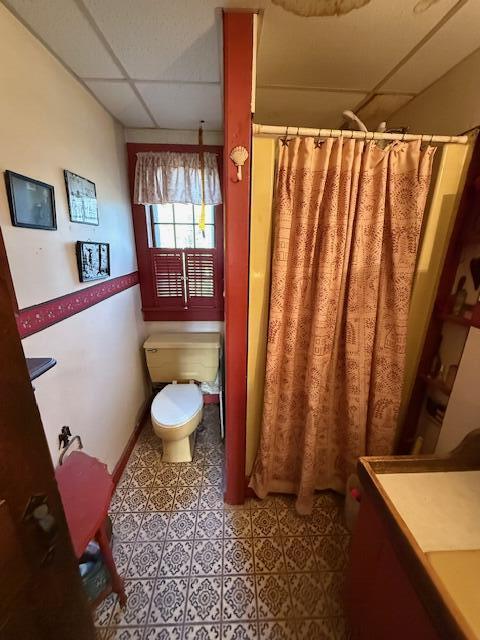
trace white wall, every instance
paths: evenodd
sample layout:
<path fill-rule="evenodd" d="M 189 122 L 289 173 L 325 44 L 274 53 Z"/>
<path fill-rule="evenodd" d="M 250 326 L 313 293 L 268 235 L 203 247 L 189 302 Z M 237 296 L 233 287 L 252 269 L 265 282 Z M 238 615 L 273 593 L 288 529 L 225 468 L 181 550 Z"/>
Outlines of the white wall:
<path fill-rule="evenodd" d="M 88 286 L 79 282 L 75 256 L 75 241 L 87 239 L 110 242 L 112 277 L 133 272 L 136 266 L 129 194 L 127 185 L 124 135 L 120 126 L 63 67 L 4 7 L 0 5 L 0 85 L 3 89 L 0 104 L 0 172 L 8 169 L 54 185 L 58 228 L 54 231 L 22 229 L 11 225 L 4 183 L 0 181 L 0 222 L 20 309 L 34 305 Z M 140 409 L 146 397 L 143 357 L 140 349 L 143 335 L 138 286 L 116 295 L 73 317 L 24 340 L 26 356 L 52 356 L 58 360 L 57 366 L 35 382 L 36 395 L 53 458 L 57 458 L 57 434 L 63 424 L 69 424 L 84 440 L 88 452 L 108 462 L 111 469 L 116 463 L 133 429 Z M 100 223 L 98 227 L 69 222 L 63 170 L 68 169 L 92 180 L 96 183 Z"/>
<path fill-rule="evenodd" d="M 479 49 L 453 68 L 445 75 L 392 116 L 388 121 L 388 126 L 409 126 L 411 133 L 418 133 L 455 135 L 480 125 L 480 84 L 478 80 L 478 71 L 480 67 L 480 51 Z"/>

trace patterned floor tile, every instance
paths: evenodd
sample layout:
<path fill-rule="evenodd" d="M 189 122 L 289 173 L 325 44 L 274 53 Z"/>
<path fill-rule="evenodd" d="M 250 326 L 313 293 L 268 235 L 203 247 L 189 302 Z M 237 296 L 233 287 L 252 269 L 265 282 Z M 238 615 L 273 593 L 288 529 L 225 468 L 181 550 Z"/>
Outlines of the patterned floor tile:
<path fill-rule="evenodd" d="M 224 513 L 224 538 L 252 537 L 251 514 L 250 510 L 226 510 Z"/>
<path fill-rule="evenodd" d="M 304 640 L 345 640 L 349 637 L 343 610 L 343 584 L 350 537 L 344 523 L 341 496 L 327 490 L 315 495 L 313 513 L 309 516 L 298 516 L 295 510 L 295 495 L 274 495 L 262 500 L 250 497 L 244 505 L 227 506 L 223 500 L 223 469 L 224 449 L 219 436 L 218 407 L 211 404 L 204 409 L 204 419 L 198 431 L 193 463 L 162 463 L 162 444 L 148 423 L 141 434 L 112 499 L 113 547 L 118 569 L 126 580 L 127 606 L 122 611 L 115 595 L 109 596 L 94 613 L 98 640 Z"/>
<path fill-rule="evenodd" d="M 320 574 L 314 573 L 300 573 L 296 574 L 289 574 L 290 588 L 292 596 L 295 617 L 300 618 L 308 618 L 325 617 L 330 615 L 327 599 L 322 586 L 321 581 Z"/>
<path fill-rule="evenodd" d="M 144 632 L 144 627 L 133 627 L 125 628 L 119 627 L 117 628 L 112 628 L 104 635 L 105 640 L 142 640 Z"/>
<path fill-rule="evenodd" d="M 187 465 L 183 465 L 179 472 L 178 483 L 179 486 L 184 486 L 199 487 L 202 481 L 203 475 L 202 469 L 195 467 L 191 467 Z"/>
<path fill-rule="evenodd" d="M 220 605 L 221 599 L 221 578 L 215 577 L 192 577 L 189 582 L 188 599 L 186 613 L 186 622 L 213 622 L 220 621 L 221 611 Z"/>
<path fill-rule="evenodd" d="M 321 572 L 320 574 L 329 609 L 329 614 L 333 616 L 344 616 L 344 599 L 345 577 L 345 572 L 337 571 L 335 572 Z"/>
<path fill-rule="evenodd" d="M 163 543 L 147 542 L 137 543 L 134 546 L 131 555 L 127 573 L 125 574 L 127 578 L 152 578 L 156 577 L 160 563 L 162 552 Z"/>
<path fill-rule="evenodd" d="M 159 577 L 171 577 L 188 576 L 190 571 L 190 567 L 193 545 L 193 541 L 181 540 L 166 541 L 164 545 L 162 557 L 160 565 Z"/>
<path fill-rule="evenodd" d="M 179 473 L 179 465 L 165 463 L 158 467 L 156 475 L 154 479 L 154 485 L 170 487 L 174 487 L 177 485 Z"/>
<path fill-rule="evenodd" d="M 324 618 L 323 619 L 303 620 L 298 622 L 297 631 L 298 640 L 337 640 L 337 636 L 331 618 Z"/>
<path fill-rule="evenodd" d="M 314 508 L 311 515 L 308 519 L 308 528 L 311 535 L 325 535 L 334 534 L 335 526 L 332 514 L 332 509 L 322 507 L 320 508 Z"/>
<path fill-rule="evenodd" d="M 111 626 L 123 626 L 144 625 L 147 621 L 148 612 L 153 591 L 154 584 L 154 580 L 125 580 L 125 589 L 127 597 L 127 605 L 123 610 L 117 601 L 111 619 Z"/>
<path fill-rule="evenodd" d="M 308 533 L 308 529 L 307 525 L 308 521 L 307 517 L 299 515 L 294 509 L 277 509 L 277 512 L 279 524 L 282 534 L 293 536 L 306 536 Z"/>
<path fill-rule="evenodd" d="M 165 538 L 170 518 L 170 512 L 149 512 L 144 514 L 138 532 L 138 541 L 160 541 Z"/>
<path fill-rule="evenodd" d="M 198 512 L 195 533 L 195 538 L 207 539 L 218 538 L 223 538 L 223 510 L 202 510 Z"/>
<path fill-rule="evenodd" d="M 252 526 L 253 535 L 256 537 L 277 536 L 279 535 L 279 526 L 276 511 L 271 509 L 258 509 L 251 512 Z"/>
<path fill-rule="evenodd" d="M 222 487 L 224 478 L 223 470 L 221 466 L 213 466 L 205 463 L 203 470 L 203 485 L 211 485 L 215 486 Z"/>
<path fill-rule="evenodd" d="M 146 510 L 150 491 L 150 488 L 136 488 L 131 485 L 130 486 L 125 494 L 122 504 L 122 511 L 125 512 L 129 511 L 132 512 L 142 512 Z"/>
<path fill-rule="evenodd" d="M 175 495 L 175 488 L 153 485 L 149 497 L 147 508 L 150 511 L 162 511 L 171 510 Z"/>
<path fill-rule="evenodd" d="M 113 535 L 115 540 L 126 542 L 136 540 L 139 530 L 142 518 L 142 513 L 117 513 L 113 521 Z"/>
<path fill-rule="evenodd" d="M 331 535 L 329 536 L 314 536 L 311 538 L 318 569 L 321 571 L 341 571 L 345 570 L 348 558 L 347 551 L 349 541 L 349 537 L 345 536 L 337 536 Z"/>
<path fill-rule="evenodd" d="M 109 624 L 113 610 L 115 606 L 116 602 L 116 596 L 113 594 L 111 594 L 97 607 L 94 613 L 94 622 L 97 627 L 105 627 Z"/>
<path fill-rule="evenodd" d="M 146 627 L 144 636 L 142 640 L 181 640 L 182 636 L 182 626 L 167 626 L 163 625 L 161 626 Z"/>
<path fill-rule="evenodd" d="M 274 496 L 268 496 L 262 500 L 256 497 L 251 497 L 247 499 L 246 504 L 252 509 L 261 509 L 259 508 L 275 509 L 276 500 Z"/>
<path fill-rule="evenodd" d="M 252 541 L 250 538 L 234 538 L 224 540 L 223 565 L 223 572 L 225 575 L 232 574 L 249 574 L 254 572 L 254 561 Z"/>
<path fill-rule="evenodd" d="M 258 617 L 261 619 L 288 619 L 292 617 L 293 613 L 292 601 L 290 595 L 287 575 L 273 574 L 267 574 L 265 575 L 256 575 L 256 583 L 258 603 Z"/>
<path fill-rule="evenodd" d="M 249 620 L 253 620 L 257 617 L 254 577 L 245 575 L 241 576 L 237 575 L 232 575 L 223 577 L 223 595 L 222 599 L 223 611 L 223 621 Z"/>
<path fill-rule="evenodd" d="M 177 539 L 182 540 L 193 539 L 195 530 L 196 520 L 196 511 L 179 511 L 171 514 L 168 530 L 166 536 L 167 539 Z"/>
<path fill-rule="evenodd" d="M 200 509 L 220 509 L 224 507 L 223 489 L 214 486 L 203 485 L 201 490 L 200 501 Z"/>
<path fill-rule="evenodd" d="M 274 621 L 259 621 L 259 632 L 261 640 L 296 640 L 297 637 L 296 632 L 296 623 L 292 620 L 278 620 Z M 310 639 L 315 640 L 315 636 Z"/>
<path fill-rule="evenodd" d="M 315 556 L 312 545 L 312 541 L 310 537 L 283 537 L 283 547 L 288 571 L 297 572 L 307 571 L 308 572 L 315 571 L 316 567 Z"/>
<path fill-rule="evenodd" d="M 125 575 L 127 568 L 132 552 L 134 545 L 133 543 L 125 543 L 114 541 L 112 548 L 112 552 L 115 562 L 117 570 L 120 575 Z"/>
<path fill-rule="evenodd" d="M 134 471 L 131 482 L 130 487 L 138 488 L 142 488 L 149 487 L 153 484 L 156 474 L 155 470 L 153 470 L 147 467 L 139 467 Z"/>
<path fill-rule="evenodd" d="M 213 539 L 211 540 L 195 540 L 192 557 L 191 571 L 191 575 L 220 575 L 222 571 L 222 540 Z"/>
<path fill-rule="evenodd" d="M 184 631 L 183 640 L 220 640 L 221 636 L 221 629 L 220 624 L 210 624 L 194 624 L 186 626 Z"/>
<path fill-rule="evenodd" d="M 258 624 L 253 622 L 249 623 L 243 622 L 234 622 L 230 623 L 222 624 L 222 640 L 256 640 L 258 637 Z"/>
<path fill-rule="evenodd" d="M 282 548 L 282 543 L 280 538 L 268 537 L 270 538 L 254 538 L 253 543 L 255 562 L 255 569 L 256 573 L 280 573 L 285 571 L 285 565 L 284 556 Z"/>
<path fill-rule="evenodd" d="M 196 510 L 198 507 L 199 498 L 200 496 L 199 487 L 185 486 L 178 485 L 173 503 L 172 510 Z"/>
<path fill-rule="evenodd" d="M 169 624 L 182 623 L 184 618 L 187 590 L 187 579 L 183 578 L 161 578 L 156 581 L 148 619 L 148 624 L 158 625 L 165 623 Z"/>

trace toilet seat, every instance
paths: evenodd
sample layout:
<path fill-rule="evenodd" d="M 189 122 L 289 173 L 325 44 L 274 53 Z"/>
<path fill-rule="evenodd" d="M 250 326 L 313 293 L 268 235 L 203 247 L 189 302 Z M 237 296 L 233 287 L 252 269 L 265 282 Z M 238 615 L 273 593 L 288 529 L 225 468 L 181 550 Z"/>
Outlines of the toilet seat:
<path fill-rule="evenodd" d="M 151 414 L 152 418 L 157 425 L 166 429 L 179 427 L 188 422 L 203 408 L 203 397 L 199 387 L 195 384 L 168 384 L 154 398 L 151 408 Z"/>

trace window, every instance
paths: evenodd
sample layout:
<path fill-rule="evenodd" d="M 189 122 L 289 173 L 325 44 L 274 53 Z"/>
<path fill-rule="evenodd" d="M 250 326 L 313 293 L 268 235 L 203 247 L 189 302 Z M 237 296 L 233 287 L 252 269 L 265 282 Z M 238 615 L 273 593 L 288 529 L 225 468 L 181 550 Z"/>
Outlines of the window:
<path fill-rule="evenodd" d="M 152 272 L 154 308 L 159 310 L 154 314 L 156 319 L 221 319 L 223 315 L 223 292 L 221 250 L 223 240 L 221 236 L 221 207 L 205 206 L 205 232 L 201 231 L 198 225 L 201 213 L 201 206 L 190 204 L 167 204 L 163 205 L 150 205 L 146 208 Z"/>
<path fill-rule="evenodd" d="M 190 204 L 148 204 L 148 197 L 139 200 L 135 195 L 136 184 L 135 177 L 139 155 L 163 153 L 198 154 L 200 149 L 215 156 L 214 163 L 210 157 L 212 175 L 218 171 L 218 179 L 221 180 L 223 147 L 217 146 L 141 144 L 127 143 L 130 185 L 132 196 L 132 210 L 143 317 L 146 321 L 207 320 L 223 320 L 223 264 L 224 260 L 223 205 L 209 205 L 205 206 L 206 222 L 205 234 L 201 232 L 198 226 L 202 206 Z M 217 201 L 216 194 L 221 188 L 214 179 L 211 185 L 211 201 Z M 191 167 L 188 163 L 187 169 L 195 169 L 197 165 Z"/>
<path fill-rule="evenodd" d="M 205 230 L 203 234 L 198 225 L 201 214 L 201 206 L 189 204 L 167 204 L 163 205 L 150 205 L 150 214 L 152 246 L 159 248 L 174 248 L 178 249 L 193 248 L 215 248 L 215 231 L 214 206 L 205 206 Z"/>

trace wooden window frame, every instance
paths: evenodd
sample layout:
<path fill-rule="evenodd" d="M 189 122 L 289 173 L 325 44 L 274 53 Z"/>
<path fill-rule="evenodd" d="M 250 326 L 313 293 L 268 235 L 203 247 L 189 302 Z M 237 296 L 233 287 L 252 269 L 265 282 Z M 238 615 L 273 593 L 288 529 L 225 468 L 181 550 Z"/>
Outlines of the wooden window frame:
<path fill-rule="evenodd" d="M 151 247 L 149 243 L 150 211 L 143 205 L 134 204 L 133 201 L 136 154 L 140 152 L 164 152 L 168 151 L 188 153 L 211 152 L 217 155 L 220 178 L 222 180 L 222 161 L 223 147 L 208 145 L 181 145 L 159 144 L 127 143 L 128 168 L 130 188 L 132 200 L 132 212 L 141 294 L 143 318 L 147 321 L 180 321 L 184 320 L 205 321 L 212 321 L 223 320 L 224 316 L 223 276 L 224 268 L 223 206 L 219 205 L 215 207 L 215 250 L 216 261 L 215 280 L 214 284 L 216 293 L 213 307 L 206 308 L 197 305 L 187 308 L 173 308 L 160 299 L 156 298 L 152 253 L 172 252 L 189 250 L 162 249 Z M 192 250 L 193 253 L 203 251 L 199 249 Z M 214 251 L 210 249 L 205 251 Z"/>

